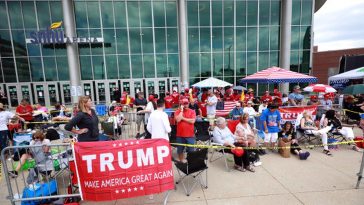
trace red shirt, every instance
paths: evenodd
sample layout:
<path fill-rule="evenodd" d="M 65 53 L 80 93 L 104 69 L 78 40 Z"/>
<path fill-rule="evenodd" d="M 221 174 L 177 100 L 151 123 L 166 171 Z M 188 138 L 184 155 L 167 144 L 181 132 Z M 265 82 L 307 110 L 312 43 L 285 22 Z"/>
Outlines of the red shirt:
<path fill-rule="evenodd" d="M 194 124 L 189 123 L 183 120 L 179 122 L 177 122 L 177 131 L 176 136 L 179 137 L 194 137 Z M 188 108 L 184 108 L 183 111 L 183 117 L 190 119 L 196 119 L 196 114 L 194 110 Z M 180 114 L 181 110 L 179 109 L 175 112 L 175 116 L 177 116 Z"/>
<path fill-rule="evenodd" d="M 173 100 L 173 104 L 179 104 L 179 93 L 175 92 L 173 92 L 171 96 L 172 96 Z"/>
<path fill-rule="evenodd" d="M 204 101 L 206 101 L 208 97 L 207 93 L 203 93 L 201 97 L 201 102 L 204 103 L 206 102 Z"/>
<path fill-rule="evenodd" d="M 172 108 L 173 102 L 173 98 L 169 95 L 164 98 L 165 104 L 165 108 Z"/>
<path fill-rule="evenodd" d="M 225 95 L 225 98 L 224 96 L 225 101 L 234 101 L 235 99 L 236 98 L 232 95 Z"/>
<path fill-rule="evenodd" d="M 29 105 L 24 106 L 20 105 L 16 108 L 16 113 L 23 114 L 28 113 L 30 114 L 24 115 L 20 115 L 20 117 L 24 118 L 25 121 L 29 121 L 33 120 L 32 111 L 33 113 L 33 108 Z"/>
<path fill-rule="evenodd" d="M 261 101 L 268 100 L 270 102 L 272 102 L 273 99 L 272 96 L 268 95 L 265 95 L 261 97 Z"/>
<path fill-rule="evenodd" d="M 274 94 L 272 95 L 280 98 L 282 98 L 282 93 L 281 92 L 272 93 Z"/>

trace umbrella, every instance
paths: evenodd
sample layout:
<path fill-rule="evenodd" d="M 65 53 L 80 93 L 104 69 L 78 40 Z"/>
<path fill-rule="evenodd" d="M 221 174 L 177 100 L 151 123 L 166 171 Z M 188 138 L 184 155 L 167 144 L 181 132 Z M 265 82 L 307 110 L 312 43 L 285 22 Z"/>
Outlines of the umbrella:
<path fill-rule="evenodd" d="M 248 76 L 240 80 L 241 83 L 305 83 L 303 82 L 313 83 L 317 81 L 317 78 L 312 76 L 307 75 L 277 67 L 271 67 Z"/>
<path fill-rule="evenodd" d="M 347 87 L 343 90 L 343 94 L 357 95 L 358 94 L 364 94 L 364 84 L 355 84 L 357 85 L 352 85 Z"/>
<path fill-rule="evenodd" d="M 222 80 L 217 79 L 212 77 L 208 78 L 193 85 L 191 86 L 194 87 L 204 88 L 213 87 L 222 87 L 231 86 L 233 85 L 229 83 Z"/>
<path fill-rule="evenodd" d="M 328 85 L 320 84 L 313 84 L 311 85 L 310 85 L 304 88 L 303 90 L 309 92 L 319 92 L 330 93 L 337 92 L 334 88 Z"/>
<path fill-rule="evenodd" d="M 232 90 L 239 90 L 237 91 L 247 90 L 245 87 L 241 86 L 236 86 L 232 88 L 234 89 Z"/>

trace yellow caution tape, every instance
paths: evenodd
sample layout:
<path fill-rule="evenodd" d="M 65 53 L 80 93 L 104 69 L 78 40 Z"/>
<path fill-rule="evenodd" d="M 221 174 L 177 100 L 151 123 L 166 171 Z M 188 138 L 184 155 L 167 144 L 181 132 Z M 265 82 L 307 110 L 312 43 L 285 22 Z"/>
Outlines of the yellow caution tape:
<path fill-rule="evenodd" d="M 270 147 L 243 147 L 243 149 L 248 150 L 267 150 L 274 149 L 272 150 L 281 149 L 302 148 L 307 149 L 311 149 L 317 147 L 330 146 L 346 144 L 350 144 L 359 142 L 364 143 L 364 140 L 355 140 L 357 141 L 352 141 L 338 142 L 326 144 L 312 145 L 289 146 L 279 147 L 280 146 Z M 197 148 L 204 149 L 234 149 L 233 147 L 220 145 L 213 145 L 197 144 L 193 144 L 173 143 L 169 143 L 172 145 L 180 146 Z"/>
<path fill-rule="evenodd" d="M 343 111 L 348 112 L 349 112 L 361 115 L 362 114 L 364 114 L 363 112 L 361 113 L 362 112 L 358 112 L 346 109 L 342 109 Z"/>

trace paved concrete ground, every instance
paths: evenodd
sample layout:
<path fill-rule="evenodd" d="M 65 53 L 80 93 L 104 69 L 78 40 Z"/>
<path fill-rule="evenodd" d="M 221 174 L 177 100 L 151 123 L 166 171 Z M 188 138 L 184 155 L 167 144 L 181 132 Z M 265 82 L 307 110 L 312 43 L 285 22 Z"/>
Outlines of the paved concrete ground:
<path fill-rule="evenodd" d="M 207 204 L 211 205 L 228 204 L 260 204 L 264 205 L 271 204 L 282 204 L 293 205 L 297 204 L 314 205 L 336 205 L 364 205 L 364 181 L 363 179 L 359 189 L 355 189 L 359 168 L 363 153 L 352 151 L 348 145 L 343 145 L 337 150 L 332 151 L 333 155 L 332 157 L 324 155 L 321 148 L 310 149 L 311 155 L 307 161 L 298 160 L 294 155 L 289 158 L 282 158 L 279 154 L 270 152 L 266 155 L 261 157 L 263 165 L 257 168 L 255 173 L 246 172 L 244 173 L 233 170 L 227 173 L 222 159 L 209 164 L 208 175 L 208 189 L 202 189 L 198 185 L 189 197 L 185 195 L 181 185 L 177 185 L 177 190 L 172 190 L 167 204 L 185 204 L 198 205 Z M 122 200 L 96 203 L 92 202 L 83 202 L 82 204 L 114 205 L 127 204 L 161 204 L 162 196 L 154 196 L 153 199 L 149 196 L 135 199 Z M 0 183 L 0 205 L 10 204 L 5 199 L 7 192 L 6 185 L 3 178 Z M 355 132 L 359 135 L 358 130 Z"/>

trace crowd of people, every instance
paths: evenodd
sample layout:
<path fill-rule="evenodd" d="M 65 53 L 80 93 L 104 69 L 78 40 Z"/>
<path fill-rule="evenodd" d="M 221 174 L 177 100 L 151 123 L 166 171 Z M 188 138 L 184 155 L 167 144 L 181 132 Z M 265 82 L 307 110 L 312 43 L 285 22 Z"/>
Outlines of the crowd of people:
<path fill-rule="evenodd" d="M 272 96 L 268 90 L 260 97 L 256 97 L 252 88 L 245 91 L 240 91 L 229 88 L 205 89 L 187 88 L 180 93 L 175 90 L 165 93 L 165 97 L 161 98 L 151 93 L 146 99 L 143 92 L 138 92 L 134 99 L 127 93 L 114 94 L 121 99 L 115 99 L 108 108 L 108 122 L 114 122 L 113 127 L 120 136 L 120 128 L 126 118 L 123 114 L 125 107 L 134 109 L 136 113 L 136 139 L 162 138 L 169 140 L 173 129 L 175 129 L 176 143 L 194 145 L 196 141 L 195 123 L 205 120 L 209 122 L 208 129 L 212 136 L 212 141 L 225 147 L 225 153 L 232 153 L 231 150 L 238 147 L 243 148 L 249 147 L 241 157 L 234 154 L 234 168 L 240 171 L 255 171 L 253 167 L 261 165 L 259 158 L 253 160 L 249 159 L 250 153 L 261 154 L 258 135 L 259 129 L 263 134 L 264 147 L 275 150 L 278 140 L 284 140 L 291 143 L 291 153 L 295 155 L 302 160 L 306 160 L 311 154 L 299 148 L 298 139 L 298 131 L 302 134 L 310 134 L 321 138 L 323 145 L 323 154 L 332 155 L 327 145 L 330 132 L 337 132 L 349 141 L 353 141 L 354 137 L 353 130 L 344 126 L 336 116 L 336 111 L 332 109 L 334 103 L 341 100 L 344 107 L 354 106 L 350 97 L 344 98 L 332 94 L 318 95 L 312 95 L 306 103 L 299 86 L 294 86 L 291 94 L 285 95 L 274 89 Z M 58 104 L 50 111 L 45 107 L 39 104 L 32 107 L 26 99 L 22 100 L 14 113 L 5 110 L 3 104 L 0 103 L 0 133 L 2 150 L 7 146 L 7 141 L 12 142 L 12 133 L 17 132 L 26 126 L 32 130 L 34 127 L 33 121 L 45 120 L 50 117 L 54 120 L 66 121 L 64 129 L 76 135 L 79 142 L 108 140 L 104 135 L 100 135 L 99 125 L 100 121 L 94 109 L 92 99 L 88 96 L 81 96 L 77 105 L 72 112 L 62 105 Z M 298 123 L 294 125 L 290 122 L 281 125 L 281 115 L 279 111 L 279 106 L 301 106 L 304 105 L 320 105 L 323 111 L 320 116 L 314 116 L 308 111 L 304 111 Z M 235 107 L 224 117 L 218 116 L 216 111 L 223 102 L 231 101 L 235 103 Z M 193 146 L 177 146 L 178 161 L 186 162 L 186 153 L 194 150 Z M 228 121 L 239 121 L 232 131 L 227 125 Z M 364 108 L 364 100 L 355 105 Z M 30 156 L 25 155 L 20 158 L 21 163 Z M 353 142 L 352 146 L 354 150 L 359 151 L 358 147 Z M 12 174 L 17 174 L 18 166 Z M 38 137 L 41 141 L 43 142 L 43 137 Z"/>

